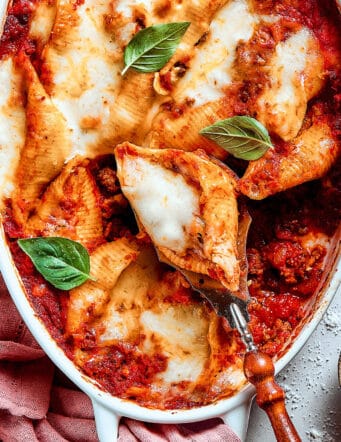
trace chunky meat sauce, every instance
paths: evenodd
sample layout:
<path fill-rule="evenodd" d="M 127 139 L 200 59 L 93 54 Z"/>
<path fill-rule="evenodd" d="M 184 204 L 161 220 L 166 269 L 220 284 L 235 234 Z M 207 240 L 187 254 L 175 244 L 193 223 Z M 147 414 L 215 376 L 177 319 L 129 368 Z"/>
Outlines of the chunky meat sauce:
<path fill-rule="evenodd" d="M 253 202 L 248 204 L 253 221 L 249 237 L 247 250 L 249 269 L 249 288 L 252 299 L 249 309 L 251 320 L 250 325 L 256 344 L 269 355 L 274 356 L 280 353 L 290 336 L 300 324 L 307 306 L 314 295 L 322 277 L 322 264 L 327 250 L 321 245 L 316 245 L 310 252 L 305 248 L 303 239 L 310 233 L 320 232 L 332 236 L 336 231 L 340 218 L 341 196 L 341 181 L 338 167 L 331 171 L 330 175 L 321 181 L 311 182 L 261 202 Z M 118 395 L 122 394 L 129 385 L 147 386 L 154 374 L 165 369 L 166 361 L 162 355 L 152 358 L 141 356 L 137 361 L 125 346 L 111 346 L 103 349 L 95 347 L 95 338 L 89 330 L 76 345 L 93 351 L 94 358 L 83 367 L 84 372 L 101 382 L 106 389 Z M 74 349 L 72 340 L 64 336 L 64 331 L 68 294 L 51 287 L 34 268 L 32 262 L 19 248 L 15 240 L 22 234 L 12 223 L 9 209 L 5 227 L 13 255 L 33 306 L 50 331 L 52 336 L 72 359 Z M 123 236 L 129 237 L 137 231 L 131 210 L 121 192 L 117 182 L 113 157 L 107 156 L 90 162 L 90 167 L 96 180 L 101 197 L 100 201 L 106 240 L 111 241 Z M 166 277 L 174 292 L 167 298 L 170 303 L 187 303 L 198 299 L 189 288 L 175 282 L 173 272 L 169 272 Z M 240 342 L 239 352 L 243 352 L 243 346 Z M 233 360 L 226 360 L 226 364 L 233 364 Z M 171 408 L 180 406 L 172 403 Z"/>
<path fill-rule="evenodd" d="M 29 38 L 29 24 L 30 16 L 34 10 L 35 0 L 31 1 L 25 0 L 14 0 L 9 8 L 8 13 L 0 43 L 0 59 L 8 54 L 15 54 L 21 51 L 25 52 L 28 55 L 32 55 L 35 51 L 35 42 Z"/>
<path fill-rule="evenodd" d="M 249 269 L 249 288 L 252 299 L 249 309 L 251 320 L 250 325 L 256 344 L 271 356 L 280 354 L 291 335 L 300 325 L 321 281 L 323 261 L 328 251 L 322 242 L 311 248 L 306 246 L 309 235 L 325 234 L 330 237 L 335 234 L 340 221 L 341 193 L 340 161 L 326 177 L 318 181 L 307 183 L 262 201 L 248 201 L 248 207 L 253 220 L 249 236 L 247 250 Z M 242 112 L 260 91 L 249 83 L 247 77 L 257 75 L 257 66 L 266 63 L 268 54 L 276 43 L 285 38 L 285 32 L 302 23 L 311 28 L 317 37 L 325 56 L 328 81 L 325 90 L 313 101 L 321 106 L 324 118 L 328 118 L 335 134 L 340 135 L 341 122 L 337 117 L 340 106 L 340 72 L 335 72 L 335 59 L 340 55 L 338 35 L 339 25 L 336 7 L 332 1 L 303 0 L 297 1 L 261 1 L 253 0 L 255 11 L 262 13 L 275 12 L 284 16 L 279 29 L 277 25 L 260 26 L 251 41 L 239 47 L 237 53 L 241 77 L 246 76 L 233 96 L 235 111 Z M 19 228 L 13 223 L 9 201 L 4 224 L 13 256 L 34 309 L 46 325 L 52 336 L 72 360 L 74 351 L 72 339 L 65 337 L 64 331 L 68 293 L 53 288 L 38 274 L 30 260 L 18 247 L 16 240 L 22 236 Z M 82 344 L 88 349 L 93 347 L 94 356 L 101 354 L 100 362 L 96 356 L 82 368 L 86 373 L 101 382 L 104 388 L 119 396 L 129 387 L 136 385 L 141 388 L 147 385 L 155 374 L 165 369 L 166 362 L 163 356 L 150 357 L 141 355 L 138 359 L 126 347 L 118 345 L 104 348 L 96 348 L 90 331 Z M 114 156 L 108 155 L 90 161 L 89 166 L 97 185 L 104 229 L 104 241 L 112 241 L 120 237 L 135 235 L 138 231 L 132 211 L 121 191 L 115 169 Z M 0 58 L 12 53 L 34 54 L 36 43 L 28 38 L 28 22 L 35 5 L 35 1 L 15 0 L 9 10 L 4 32 L 0 44 Z M 179 286 L 169 298 L 170 303 L 186 303 L 195 296 L 187 287 Z M 244 162 L 228 158 L 227 163 L 238 172 L 245 168 Z M 184 405 L 171 403 L 169 408 L 178 408 Z M 277 149 L 284 148 L 278 139 Z M 242 352 L 243 347 L 241 343 L 236 352 Z"/>
<path fill-rule="evenodd" d="M 278 354 L 289 337 L 305 314 L 306 307 L 319 286 L 322 276 L 322 265 L 326 252 L 324 245 L 318 244 L 308 251 L 304 245 L 306 236 L 320 232 L 329 236 L 335 233 L 340 221 L 341 185 L 340 177 L 335 168 L 331 175 L 323 180 L 305 184 L 259 203 L 250 203 L 249 208 L 253 221 L 248 242 L 249 288 L 252 299 L 250 307 L 252 331 L 256 342 L 264 351 L 273 356 Z M 333 182 L 333 187 L 329 186 Z"/>

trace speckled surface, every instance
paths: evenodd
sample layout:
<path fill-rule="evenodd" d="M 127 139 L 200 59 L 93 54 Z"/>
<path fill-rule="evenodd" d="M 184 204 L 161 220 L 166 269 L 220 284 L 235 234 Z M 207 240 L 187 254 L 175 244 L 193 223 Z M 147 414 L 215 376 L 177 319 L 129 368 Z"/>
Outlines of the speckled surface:
<path fill-rule="evenodd" d="M 338 358 L 341 351 L 341 293 L 339 292 L 334 299 L 321 322 L 299 354 L 293 360 L 277 377 L 278 382 L 286 390 L 288 411 L 303 441 L 312 442 L 341 442 L 341 389 L 338 384 Z M 265 413 L 253 403 L 246 442 L 269 442 L 276 441 Z"/>

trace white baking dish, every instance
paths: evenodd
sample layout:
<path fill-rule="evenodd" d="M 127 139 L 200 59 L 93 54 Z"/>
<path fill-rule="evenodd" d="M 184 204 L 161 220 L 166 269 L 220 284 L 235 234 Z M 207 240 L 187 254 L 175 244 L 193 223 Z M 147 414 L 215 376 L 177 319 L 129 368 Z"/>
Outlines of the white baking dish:
<path fill-rule="evenodd" d="M 35 338 L 52 361 L 82 390 L 89 396 L 93 404 L 98 434 L 100 442 L 114 442 L 117 438 L 119 419 L 124 416 L 147 422 L 164 423 L 181 423 L 199 421 L 214 417 L 221 417 L 236 433 L 243 441 L 246 434 L 251 401 L 255 393 L 251 384 L 229 399 L 220 400 L 213 404 L 189 410 L 170 410 L 164 411 L 144 408 L 132 402 L 123 400 L 104 392 L 89 378 L 79 371 L 52 339 L 41 321 L 36 315 L 25 295 L 24 289 L 8 248 L 2 226 L 1 225 L 0 236 L 0 269 L 12 297 L 21 315 Z M 305 343 L 321 319 L 333 297 L 340 287 L 341 277 L 341 270 L 338 266 L 337 258 L 339 247 L 339 239 L 336 239 L 330 251 L 330 273 L 318 297 L 312 313 L 293 344 L 288 343 L 289 349 L 276 363 L 276 372 L 280 371 L 299 351 Z M 0 0 L 0 35 L 7 6 L 7 0 Z"/>
<path fill-rule="evenodd" d="M 0 269 L 13 300 L 25 322 L 35 338 L 52 361 L 82 390 L 89 396 L 93 404 L 98 435 L 101 442 L 114 442 L 117 438 L 117 431 L 120 417 L 124 416 L 148 422 L 165 423 L 181 423 L 198 421 L 220 416 L 244 441 L 246 433 L 251 401 L 255 391 L 250 384 L 233 397 L 218 401 L 214 404 L 189 410 L 171 410 L 163 411 L 144 408 L 129 401 L 122 400 L 102 391 L 92 380 L 80 372 L 53 340 L 44 326 L 33 310 L 24 293 L 24 289 L 8 248 L 4 234 L 3 228 L 1 228 L 0 237 Z M 327 280 L 318 297 L 317 304 L 300 333 L 288 350 L 275 364 L 277 373 L 296 355 L 305 343 L 321 319 L 333 297 L 340 288 L 341 278 L 340 260 L 336 260 L 337 253 L 339 248 L 339 240 L 336 240 L 330 253 L 331 269 Z"/>

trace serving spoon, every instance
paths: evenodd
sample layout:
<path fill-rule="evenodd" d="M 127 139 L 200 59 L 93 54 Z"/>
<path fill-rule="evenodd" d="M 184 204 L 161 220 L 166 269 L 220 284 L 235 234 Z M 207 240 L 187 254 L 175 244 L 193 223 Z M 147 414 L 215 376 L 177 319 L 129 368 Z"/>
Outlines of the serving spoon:
<path fill-rule="evenodd" d="M 285 404 L 285 392 L 276 382 L 274 377 L 275 369 L 271 357 L 260 351 L 254 343 L 252 335 L 248 326 L 249 316 L 247 308 L 250 299 L 247 282 L 247 268 L 246 247 L 247 235 L 251 222 L 251 218 L 245 206 L 241 205 L 240 210 L 238 237 L 238 252 L 241 272 L 240 277 L 240 284 L 238 292 L 230 292 L 217 281 L 206 276 L 182 269 L 175 266 L 157 249 L 159 260 L 174 267 L 182 273 L 195 291 L 199 293 L 212 307 L 219 316 L 226 318 L 230 326 L 237 329 L 246 347 L 243 365 L 245 377 L 256 388 L 256 402 L 268 415 L 277 440 L 281 442 L 300 442 L 301 440 L 287 412 Z"/>

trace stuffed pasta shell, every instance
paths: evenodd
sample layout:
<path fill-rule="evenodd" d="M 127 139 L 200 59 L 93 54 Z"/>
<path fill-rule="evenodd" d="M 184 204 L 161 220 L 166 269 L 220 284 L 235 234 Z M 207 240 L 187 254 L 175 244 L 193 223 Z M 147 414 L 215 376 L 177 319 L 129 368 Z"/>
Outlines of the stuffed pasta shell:
<path fill-rule="evenodd" d="M 42 85 L 33 66 L 28 58 L 22 56 L 19 60 L 23 70 L 25 89 L 27 94 L 26 115 L 26 136 L 25 143 L 21 150 L 20 158 L 16 171 L 15 179 L 18 184 L 13 195 L 13 207 L 15 220 L 19 223 L 25 222 L 34 208 L 38 204 L 41 194 L 50 181 L 56 177 L 63 167 L 65 160 L 71 149 L 71 143 L 68 129 L 64 117 L 58 110 Z"/>
<path fill-rule="evenodd" d="M 302 28 L 287 39 L 276 46 L 276 50 L 269 62 L 269 81 L 257 100 L 254 110 L 258 120 L 267 126 L 268 130 L 276 134 L 286 141 L 296 137 L 302 125 L 306 113 L 308 101 L 320 91 L 324 83 L 324 61 L 317 40 L 307 28 Z"/>
<path fill-rule="evenodd" d="M 126 142 L 116 147 L 117 174 L 124 194 L 133 208 L 139 223 L 148 233 L 157 249 L 174 266 L 218 279 L 228 288 L 234 291 L 238 289 L 240 269 L 237 254 L 238 212 L 236 192 L 236 178 L 230 170 L 211 161 L 202 150 L 191 153 L 173 149 L 157 150 L 142 148 Z"/>
<path fill-rule="evenodd" d="M 247 115 L 254 116 L 267 127 L 270 132 L 287 141 L 296 136 L 301 128 L 309 100 L 318 94 L 324 84 L 324 59 L 317 39 L 307 27 L 295 22 L 288 23 L 280 14 L 261 14 L 256 12 L 249 2 L 241 0 L 231 0 L 222 7 L 213 18 L 206 34 L 189 52 L 188 69 L 184 71 L 181 79 L 171 86 L 168 100 L 164 102 L 152 122 L 149 140 L 151 148 L 177 148 L 190 151 L 200 148 L 219 158 L 226 158 L 226 152 L 199 134 L 201 129 L 223 119 L 238 115 Z"/>
<path fill-rule="evenodd" d="M 120 239 L 111 243 L 106 243 L 97 248 L 91 255 L 91 267 L 95 280 L 91 280 L 71 291 L 66 320 L 66 333 L 75 335 L 80 332 L 82 327 L 92 316 L 98 316 L 104 310 L 110 296 L 110 292 L 117 282 L 121 274 L 137 256 L 136 250 L 123 239 Z"/>
<path fill-rule="evenodd" d="M 27 235 L 60 236 L 66 237 L 74 240 L 76 239 L 85 246 L 91 248 L 103 241 L 103 233 L 101 211 L 98 205 L 98 196 L 94 180 L 88 168 L 89 161 L 80 157 L 76 157 L 67 163 L 58 177 L 50 183 L 30 217 L 23 228 Z"/>
<path fill-rule="evenodd" d="M 326 174 L 338 156 L 339 151 L 339 147 L 332 130 L 325 117 L 321 115 L 316 115 L 318 111 L 315 108 L 315 115 L 313 115 L 311 126 L 302 130 L 298 136 L 289 142 L 280 144 L 276 149 L 271 149 L 261 158 L 255 161 L 251 161 L 248 166 L 244 175 L 239 182 L 239 187 L 240 191 L 251 199 L 260 200 L 274 194 L 312 180 L 320 178 Z"/>

